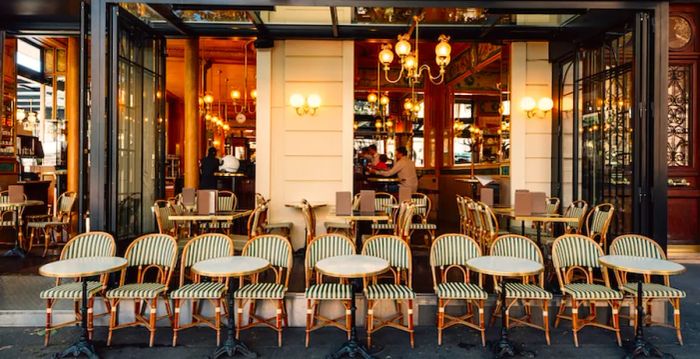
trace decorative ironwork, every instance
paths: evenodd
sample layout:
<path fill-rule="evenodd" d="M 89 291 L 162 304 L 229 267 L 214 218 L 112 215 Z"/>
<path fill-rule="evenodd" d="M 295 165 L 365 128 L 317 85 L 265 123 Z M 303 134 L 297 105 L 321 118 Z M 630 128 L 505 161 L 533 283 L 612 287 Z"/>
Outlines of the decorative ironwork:
<path fill-rule="evenodd" d="M 690 130 L 689 126 L 690 112 L 690 106 L 689 99 L 691 95 L 690 82 L 692 75 L 692 70 L 691 65 L 670 65 L 668 72 L 668 118 L 667 141 L 667 164 L 672 167 L 685 166 L 689 166 L 690 162 Z"/>

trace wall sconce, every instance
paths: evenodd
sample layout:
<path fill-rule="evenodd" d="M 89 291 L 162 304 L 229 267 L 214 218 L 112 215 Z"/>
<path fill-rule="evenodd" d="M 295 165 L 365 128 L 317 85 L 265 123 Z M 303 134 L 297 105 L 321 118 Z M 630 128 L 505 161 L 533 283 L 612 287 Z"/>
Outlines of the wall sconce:
<path fill-rule="evenodd" d="M 297 115 L 301 116 L 306 114 L 315 115 L 317 111 L 321 104 L 321 99 L 319 95 L 315 94 L 309 95 L 306 99 L 300 94 L 293 94 L 290 98 L 290 104 L 296 111 Z"/>
<path fill-rule="evenodd" d="M 521 101 L 520 106 L 522 110 L 526 111 L 528 118 L 532 118 L 536 115 L 541 118 L 544 118 L 547 114 L 553 107 L 553 102 L 551 98 L 547 97 L 540 98 L 537 102 L 531 97 L 523 97 Z"/>

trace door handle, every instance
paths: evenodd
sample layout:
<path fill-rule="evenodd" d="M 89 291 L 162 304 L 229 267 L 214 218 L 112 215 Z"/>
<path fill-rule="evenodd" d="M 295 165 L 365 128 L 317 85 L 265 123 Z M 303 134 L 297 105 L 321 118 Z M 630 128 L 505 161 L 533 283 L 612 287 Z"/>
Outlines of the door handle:
<path fill-rule="evenodd" d="M 668 181 L 668 186 L 671 187 L 687 187 L 691 186 L 691 183 L 685 178 L 669 178 Z"/>

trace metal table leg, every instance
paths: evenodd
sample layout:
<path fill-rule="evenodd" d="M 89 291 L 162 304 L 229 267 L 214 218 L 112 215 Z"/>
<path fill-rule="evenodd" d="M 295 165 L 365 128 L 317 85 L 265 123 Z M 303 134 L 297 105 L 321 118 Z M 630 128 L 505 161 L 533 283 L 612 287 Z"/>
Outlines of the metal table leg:
<path fill-rule="evenodd" d="M 643 283 L 640 279 L 637 284 L 637 307 L 636 305 L 637 313 L 636 317 L 637 323 L 637 327 L 634 341 L 629 351 L 631 352 L 624 358 L 650 357 L 650 356 L 657 357 L 662 357 L 667 356 L 651 343 L 645 339 L 643 330 L 644 324 L 643 292 Z"/>
<path fill-rule="evenodd" d="M 236 315 L 234 309 L 234 294 L 235 290 L 231 284 L 228 289 L 227 295 L 228 297 L 228 323 L 227 338 L 223 345 L 219 346 L 212 357 L 215 359 L 225 355 L 229 357 L 233 356 L 237 353 L 239 353 L 246 357 L 251 358 L 257 357 L 257 353 L 252 351 L 241 341 L 235 338 L 234 331 L 235 333 L 235 317 Z M 229 283 L 235 283 L 236 278 L 230 278 Z"/>
<path fill-rule="evenodd" d="M 82 295 L 81 320 L 82 332 L 79 340 L 61 353 L 57 353 L 52 357 L 54 358 L 77 357 L 81 355 L 96 359 L 99 358 L 92 342 L 89 338 L 87 322 L 87 298 L 88 294 L 87 287 L 87 280 L 82 280 Z"/>

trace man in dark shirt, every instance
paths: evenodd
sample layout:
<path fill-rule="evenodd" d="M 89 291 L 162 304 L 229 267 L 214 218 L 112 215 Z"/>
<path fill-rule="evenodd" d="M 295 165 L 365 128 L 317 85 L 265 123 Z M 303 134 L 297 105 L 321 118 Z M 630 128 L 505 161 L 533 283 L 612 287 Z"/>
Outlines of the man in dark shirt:
<path fill-rule="evenodd" d="M 200 189 L 216 189 L 217 187 L 216 179 L 214 173 L 218 171 L 220 164 L 220 160 L 216 157 L 217 151 L 213 146 L 208 149 L 208 155 L 200 161 Z"/>

